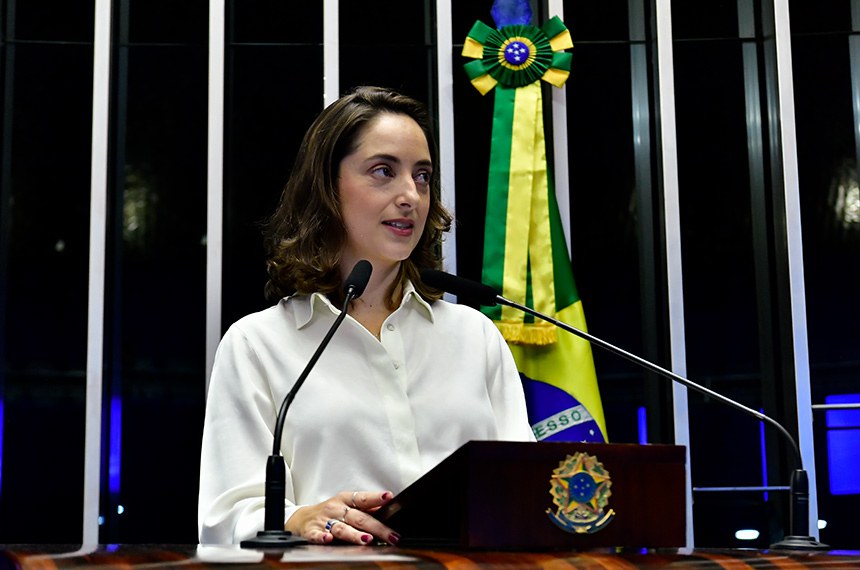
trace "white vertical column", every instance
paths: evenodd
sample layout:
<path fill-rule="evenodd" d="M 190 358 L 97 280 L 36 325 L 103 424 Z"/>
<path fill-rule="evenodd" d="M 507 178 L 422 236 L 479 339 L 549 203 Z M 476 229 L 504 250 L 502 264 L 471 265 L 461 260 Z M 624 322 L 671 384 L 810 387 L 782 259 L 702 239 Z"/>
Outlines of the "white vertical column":
<path fill-rule="evenodd" d="M 95 0 L 92 134 L 89 259 L 85 426 L 84 463 L 83 545 L 94 545 L 99 543 L 99 510 L 100 498 L 101 444 L 105 285 L 105 267 L 107 216 L 107 196 L 109 105 L 111 40 L 111 0 Z"/>
<path fill-rule="evenodd" d="M 809 480 L 809 533 L 814 537 L 818 537 L 817 489 L 812 426 L 812 413 L 804 278 L 796 132 L 788 0 L 774 0 L 774 14 L 780 137 L 782 142 L 782 165 L 785 200 L 786 234 L 787 240 L 793 348 L 798 428 L 798 439 L 803 465 L 807 472 Z"/>
<path fill-rule="evenodd" d="M 566 84 L 559 88 L 551 88 L 552 98 L 553 152 L 555 192 L 566 242 L 569 254 L 572 259 L 573 253 L 571 237 L 570 200 L 570 180 L 568 164 L 568 136 L 566 98 Z M 548 0 L 548 15 L 564 19 L 563 0 Z"/>
<path fill-rule="evenodd" d="M 657 50 L 659 106 L 659 128 L 660 132 L 666 247 L 671 367 L 674 372 L 682 376 L 686 376 L 685 338 L 679 196 L 674 90 L 673 42 L 671 14 L 671 0 L 656 0 Z M 686 446 L 687 451 L 686 488 L 686 544 L 688 548 L 693 548 L 691 464 L 687 388 L 674 382 L 673 387 L 673 398 L 675 437 L 676 444 Z"/>
<path fill-rule="evenodd" d="M 442 194 L 442 203 L 455 215 L 456 194 L 455 179 L 454 105 L 453 90 L 454 75 L 453 70 L 453 44 L 451 6 L 451 0 L 436 0 L 436 27 L 437 90 L 439 134 L 439 153 Z M 456 228 L 454 224 L 443 241 L 443 254 L 446 271 L 455 274 L 457 270 L 456 243 Z"/>
<path fill-rule="evenodd" d="M 333 102 L 340 96 L 339 67 L 339 0 L 324 0 L 323 5 L 323 90 L 324 108 Z"/>
<path fill-rule="evenodd" d="M 209 0 L 209 74 L 208 99 L 207 168 L 206 313 L 205 333 L 206 353 L 206 384 L 207 390 L 215 354 L 221 334 L 222 273 L 223 269 L 223 196 L 224 84 L 225 42 L 225 0 Z"/>

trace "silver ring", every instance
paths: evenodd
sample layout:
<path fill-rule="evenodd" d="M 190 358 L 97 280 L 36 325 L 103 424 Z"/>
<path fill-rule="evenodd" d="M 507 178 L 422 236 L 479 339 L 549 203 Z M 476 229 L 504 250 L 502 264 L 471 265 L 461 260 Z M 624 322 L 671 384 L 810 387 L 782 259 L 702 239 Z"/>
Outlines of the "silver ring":
<path fill-rule="evenodd" d="M 325 526 L 326 533 L 327 532 L 331 532 L 333 526 L 343 521 L 341 521 L 333 519 L 329 519 L 331 520 L 328 520 Z"/>
<path fill-rule="evenodd" d="M 358 491 L 354 491 L 351 499 L 353 509 L 354 508 L 358 508 L 356 502 L 356 498 Z"/>
<path fill-rule="evenodd" d="M 344 511 L 342 517 L 340 518 L 340 522 L 345 522 L 345 519 L 348 513 L 351 509 L 349 506 L 345 506 L 344 509 Z"/>

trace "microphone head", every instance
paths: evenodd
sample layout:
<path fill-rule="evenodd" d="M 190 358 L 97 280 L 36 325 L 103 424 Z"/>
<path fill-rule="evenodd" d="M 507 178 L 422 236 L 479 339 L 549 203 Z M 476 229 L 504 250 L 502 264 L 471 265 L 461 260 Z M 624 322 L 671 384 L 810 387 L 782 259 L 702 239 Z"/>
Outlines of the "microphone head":
<path fill-rule="evenodd" d="M 350 273 L 345 280 L 343 286 L 343 291 L 345 296 L 349 296 L 353 299 L 360 297 L 363 293 L 369 281 L 372 271 L 372 266 L 369 261 L 362 259 L 357 262 Z"/>
<path fill-rule="evenodd" d="M 479 304 L 487 306 L 493 306 L 497 304 L 497 297 L 499 294 L 496 290 L 489 286 L 469 280 L 441 271 L 429 269 L 421 270 L 421 279 L 426 285 Z"/>

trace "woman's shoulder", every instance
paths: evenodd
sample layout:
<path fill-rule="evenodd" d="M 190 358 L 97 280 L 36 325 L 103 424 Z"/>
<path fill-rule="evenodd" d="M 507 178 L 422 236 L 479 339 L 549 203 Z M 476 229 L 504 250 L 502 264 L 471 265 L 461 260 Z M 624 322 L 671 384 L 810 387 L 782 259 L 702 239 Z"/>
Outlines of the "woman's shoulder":
<path fill-rule="evenodd" d="M 270 306 L 260 310 L 246 315 L 238 319 L 229 327 L 228 332 L 233 331 L 240 332 L 244 335 L 257 335 L 270 330 L 275 327 L 282 328 L 285 320 L 290 319 L 295 310 L 294 302 L 291 302 L 291 298 L 283 298 L 276 303 Z"/>
<path fill-rule="evenodd" d="M 477 309 L 467 305 L 452 303 L 443 299 L 436 301 L 431 305 L 434 317 L 434 321 L 458 321 L 470 324 L 484 326 L 492 326 L 492 320 Z"/>

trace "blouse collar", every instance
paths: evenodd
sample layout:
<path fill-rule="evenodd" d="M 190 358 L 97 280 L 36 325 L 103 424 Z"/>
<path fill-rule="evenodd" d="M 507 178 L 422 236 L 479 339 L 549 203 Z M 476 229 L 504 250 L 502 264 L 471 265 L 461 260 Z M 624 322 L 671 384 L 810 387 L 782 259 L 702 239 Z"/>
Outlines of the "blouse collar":
<path fill-rule="evenodd" d="M 341 311 L 340 307 L 335 306 L 324 294 L 317 292 L 309 295 L 295 294 L 284 299 L 284 301 L 294 304 L 297 329 L 301 329 L 308 325 L 321 311 L 329 311 L 335 315 L 339 315 Z M 411 280 L 406 279 L 405 283 L 403 297 L 398 310 L 414 305 L 430 322 L 434 322 L 432 306 L 418 294 Z"/>

